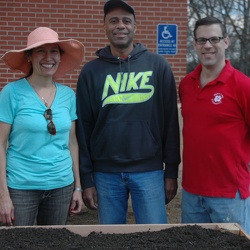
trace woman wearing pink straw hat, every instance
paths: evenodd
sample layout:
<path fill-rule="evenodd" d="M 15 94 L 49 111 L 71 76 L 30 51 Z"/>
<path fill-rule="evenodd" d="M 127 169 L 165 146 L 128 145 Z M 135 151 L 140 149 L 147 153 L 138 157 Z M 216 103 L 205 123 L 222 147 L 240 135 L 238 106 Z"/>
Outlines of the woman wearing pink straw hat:
<path fill-rule="evenodd" d="M 9 68 L 22 71 L 26 77 L 7 84 L 0 93 L 0 205 L 0 221 L 4 224 L 18 226 L 43 225 L 58 225 L 66 223 L 69 209 L 72 215 L 80 212 L 82 207 L 82 192 L 79 175 L 78 146 L 75 133 L 76 108 L 74 90 L 55 81 L 80 65 L 83 59 L 83 44 L 74 39 L 58 40 L 58 34 L 53 30 L 46 27 L 39 27 L 30 33 L 27 40 L 27 47 L 20 50 L 10 50 L 1 57 Z"/>

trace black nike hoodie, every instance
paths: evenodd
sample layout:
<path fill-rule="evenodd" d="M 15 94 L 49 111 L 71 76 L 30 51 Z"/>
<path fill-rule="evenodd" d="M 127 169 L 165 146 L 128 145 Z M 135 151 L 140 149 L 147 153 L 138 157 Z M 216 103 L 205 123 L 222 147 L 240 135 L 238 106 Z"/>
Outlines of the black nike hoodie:
<path fill-rule="evenodd" d="M 79 76 L 76 93 L 77 101 L 77 137 L 79 145 L 81 182 L 83 189 L 94 186 L 92 175 L 93 171 L 104 172 L 141 172 L 159 170 L 165 166 L 165 178 L 178 178 L 178 166 L 180 162 L 180 145 L 176 87 L 172 70 L 164 57 L 150 52 L 140 43 L 134 45 L 134 49 L 126 59 L 113 56 L 108 46 L 95 52 L 98 58 L 85 64 Z"/>

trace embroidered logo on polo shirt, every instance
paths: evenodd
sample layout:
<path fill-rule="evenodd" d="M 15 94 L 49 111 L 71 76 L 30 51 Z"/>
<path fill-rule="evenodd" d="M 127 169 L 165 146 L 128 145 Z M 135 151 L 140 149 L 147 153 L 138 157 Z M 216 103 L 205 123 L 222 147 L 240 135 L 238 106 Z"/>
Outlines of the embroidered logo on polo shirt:
<path fill-rule="evenodd" d="M 224 98 L 223 94 L 219 93 L 215 93 L 214 96 L 215 97 L 211 99 L 212 103 L 216 105 L 217 105 L 222 103 L 223 96 Z"/>

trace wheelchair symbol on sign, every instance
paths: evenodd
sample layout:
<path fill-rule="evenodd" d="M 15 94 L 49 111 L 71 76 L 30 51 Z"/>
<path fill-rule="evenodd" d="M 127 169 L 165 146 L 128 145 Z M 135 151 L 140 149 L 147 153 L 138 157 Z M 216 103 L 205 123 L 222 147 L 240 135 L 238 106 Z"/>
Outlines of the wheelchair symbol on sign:
<path fill-rule="evenodd" d="M 164 30 L 161 35 L 162 35 L 163 38 L 166 39 L 172 38 L 172 35 L 171 34 L 167 29 L 168 26 L 164 26 Z"/>

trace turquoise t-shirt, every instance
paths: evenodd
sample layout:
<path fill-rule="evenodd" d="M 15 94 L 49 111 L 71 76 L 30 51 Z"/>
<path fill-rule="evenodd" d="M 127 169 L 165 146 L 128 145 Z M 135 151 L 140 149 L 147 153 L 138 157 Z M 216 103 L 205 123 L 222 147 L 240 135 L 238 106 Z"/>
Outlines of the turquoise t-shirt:
<path fill-rule="evenodd" d="M 69 138 L 72 121 L 77 119 L 76 110 L 75 94 L 73 90 L 66 86 L 56 83 L 56 94 L 51 107 L 53 115 L 53 119 L 57 132 L 55 136 L 48 133 L 47 126 L 48 122 L 43 115 L 47 108 L 37 95 L 26 79 L 20 79 L 5 86 L 0 93 L 0 121 L 12 125 L 7 152 L 7 164 L 6 168 L 7 174 L 7 183 L 10 188 L 25 190 L 47 190 L 64 187 L 71 184 L 74 180 L 73 176 L 72 161 L 69 149 Z"/>

